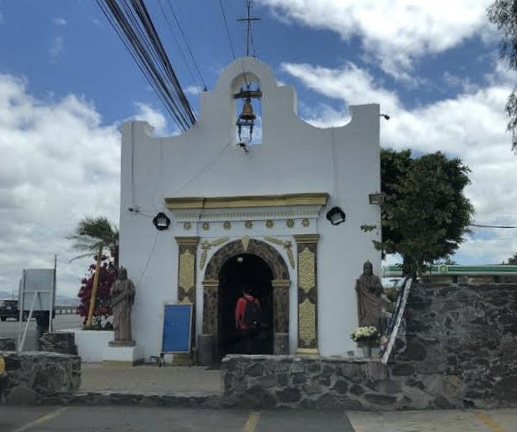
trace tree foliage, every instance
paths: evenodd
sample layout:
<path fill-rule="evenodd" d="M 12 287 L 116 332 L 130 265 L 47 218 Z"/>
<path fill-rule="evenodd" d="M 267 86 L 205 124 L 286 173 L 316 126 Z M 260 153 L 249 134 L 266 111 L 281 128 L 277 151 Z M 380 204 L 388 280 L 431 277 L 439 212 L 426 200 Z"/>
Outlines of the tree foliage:
<path fill-rule="evenodd" d="M 118 252 L 118 242 L 119 236 L 118 229 L 105 217 L 102 216 L 98 217 L 86 217 L 80 221 L 74 231 L 67 239 L 74 241 L 72 248 L 82 253 L 74 258 L 74 260 L 90 256 L 95 256 L 100 248 L 108 248 L 112 254 L 116 248 Z M 115 260 L 115 265 L 118 265 L 118 253 L 114 256 Z"/>
<path fill-rule="evenodd" d="M 513 255 L 513 256 L 509 258 L 507 264 L 510 265 L 517 265 L 517 253 Z"/>
<path fill-rule="evenodd" d="M 495 0 L 493 4 L 487 10 L 488 17 L 491 23 L 495 24 L 502 33 L 502 38 L 500 46 L 500 51 L 501 59 L 508 62 L 509 67 L 517 71 L 517 0 Z M 507 100 L 506 111 L 510 119 L 508 124 L 508 128 L 512 133 L 512 149 L 517 150 L 517 85 Z"/>
<path fill-rule="evenodd" d="M 117 228 L 105 217 L 86 217 L 80 221 L 72 234 L 66 238 L 73 241 L 73 249 L 83 252 L 72 260 L 91 256 L 96 262 L 90 265 L 87 276 L 81 282 L 81 287 L 78 294 L 81 302 L 76 312 L 84 318 L 84 324 L 88 323 L 89 304 L 93 301 L 94 305 L 92 318 L 96 318 L 94 327 L 99 327 L 102 319 L 110 316 L 112 312 L 110 302 L 110 289 L 117 276 L 118 260 L 119 251 L 118 246 L 119 233 Z M 94 289 L 95 273 L 98 264 L 99 269 L 97 289 Z"/>
<path fill-rule="evenodd" d="M 425 265 L 451 256 L 459 247 L 463 239 L 463 235 L 468 231 L 474 209 L 464 194 L 464 189 L 470 182 L 468 177 L 469 169 L 460 159 L 448 159 L 440 152 L 413 158 L 410 150 L 401 151 L 381 150 L 381 171 L 382 191 L 385 195 L 382 211 L 382 241 L 376 245 L 387 254 L 398 253 L 403 257 L 403 272 L 414 276 L 425 271 Z"/>

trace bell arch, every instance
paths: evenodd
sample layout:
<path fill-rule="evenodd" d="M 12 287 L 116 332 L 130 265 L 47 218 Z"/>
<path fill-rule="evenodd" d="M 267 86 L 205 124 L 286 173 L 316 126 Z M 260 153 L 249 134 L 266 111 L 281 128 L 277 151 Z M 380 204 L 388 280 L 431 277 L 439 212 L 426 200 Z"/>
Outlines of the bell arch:
<path fill-rule="evenodd" d="M 275 338 L 274 345 L 275 354 L 288 354 L 289 316 L 289 288 L 291 283 L 288 267 L 283 257 L 275 248 L 263 241 L 246 238 L 230 242 L 220 248 L 212 257 L 208 263 L 204 274 L 203 287 L 203 310 L 202 331 L 204 335 L 211 335 L 215 338 L 217 337 L 219 294 L 219 274 L 223 266 L 229 259 L 242 254 L 253 254 L 263 259 L 269 266 L 273 274 L 273 322 Z"/>

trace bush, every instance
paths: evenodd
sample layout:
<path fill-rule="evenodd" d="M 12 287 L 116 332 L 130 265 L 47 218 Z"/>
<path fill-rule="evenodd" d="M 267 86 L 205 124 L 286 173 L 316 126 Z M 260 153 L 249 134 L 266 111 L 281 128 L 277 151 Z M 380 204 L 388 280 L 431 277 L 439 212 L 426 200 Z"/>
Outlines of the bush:
<path fill-rule="evenodd" d="M 117 273 L 114 261 L 110 256 L 102 256 L 101 265 L 99 276 L 99 282 L 92 322 L 92 326 L 87 328 L 94 330 L 105 329 L 107 324 L 105 322 L 112 314 L 110 290 L 112 285 L 117 278 Z M 83 317 L 83 326 L 86 325 L 93 286 L 94 275 L 96 268 L 96 262 L 89 266 L 87 277 L 83 278 L 81 282 L 81 287 L 78 294 L 80 300 L 80 304 L 76 310 L 77 314 Z"/>

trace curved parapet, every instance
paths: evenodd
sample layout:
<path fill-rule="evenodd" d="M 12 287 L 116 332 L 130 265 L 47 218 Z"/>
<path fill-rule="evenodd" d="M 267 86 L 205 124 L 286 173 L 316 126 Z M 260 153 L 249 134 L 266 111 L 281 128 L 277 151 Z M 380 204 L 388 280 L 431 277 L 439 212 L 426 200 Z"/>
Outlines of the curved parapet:
<path fill-rule="evenodd" d="M 231 88 L 232 92 L 237 92 L 241 86 L 247 82 L 254 81 L 260 82 L 262 89 L 268 91 L 274 88 L 278 87 L 276 80 L 272 72 L 266 64 L 255 58 L 251 57 L 244 57 L 235 60 L 230 64 L 225 69 L 218 79 L 215 89 L 216 93 L 226 92 L 228 88 Z"/>

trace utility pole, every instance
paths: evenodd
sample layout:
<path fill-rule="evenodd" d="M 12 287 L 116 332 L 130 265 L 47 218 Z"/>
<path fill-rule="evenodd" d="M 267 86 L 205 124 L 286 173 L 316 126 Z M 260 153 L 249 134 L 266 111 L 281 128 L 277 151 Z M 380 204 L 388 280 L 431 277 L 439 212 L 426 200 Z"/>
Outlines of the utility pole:
<path fill-rule="evenodd" d="M 260 19 L 261 18 L 251 16 L 251 0 L 246 0 L 247 6 L 247 17 L 243 18 L 238 18 L 237 21 L 242 22 L 247 22 L 247 45 L 246 54 L 249 58 L 250 52 L 250 44 L 252 28 L 252 22 L 255 21 L 259 21 Z"/>

